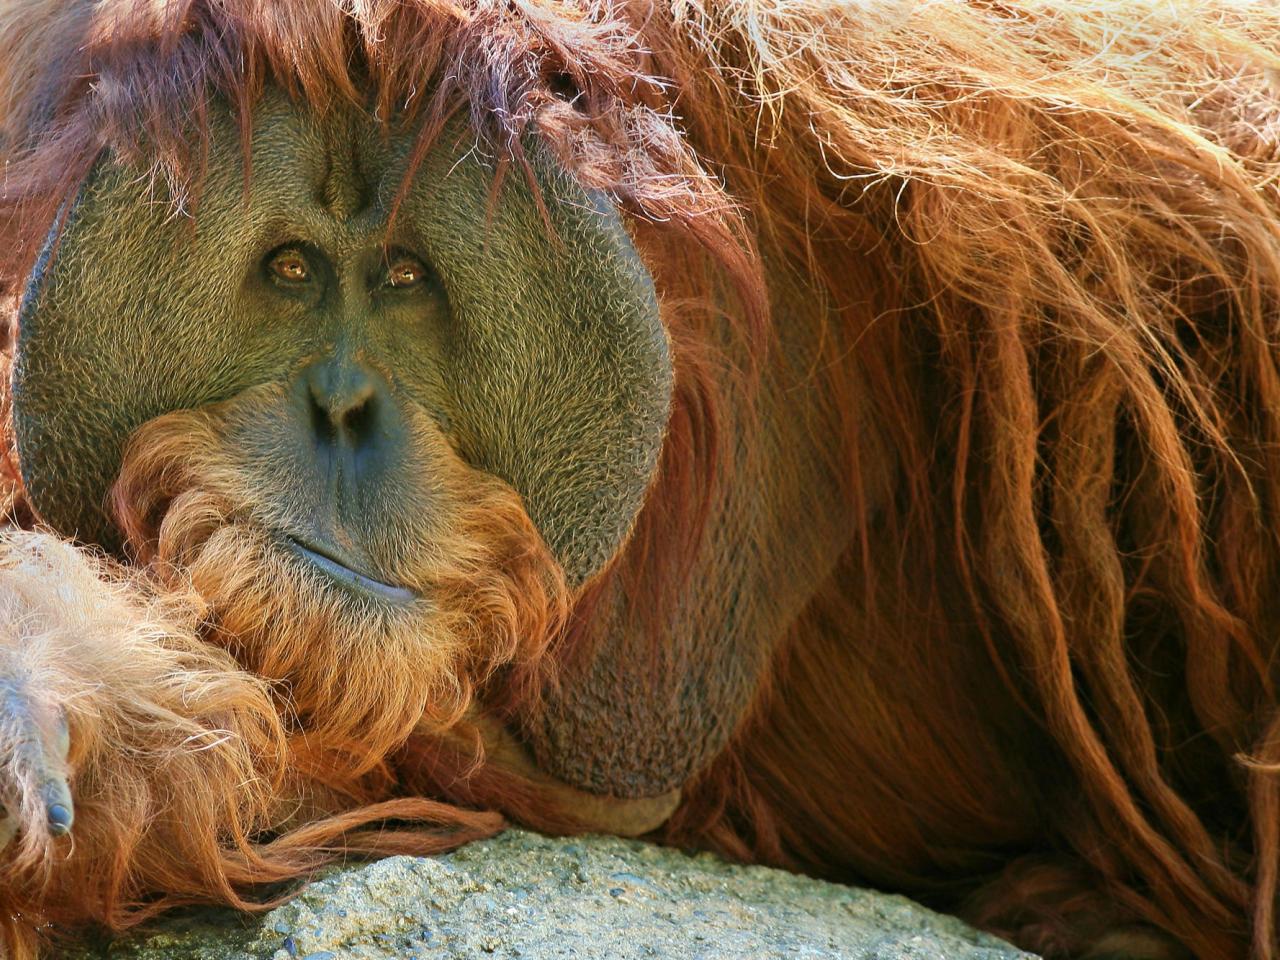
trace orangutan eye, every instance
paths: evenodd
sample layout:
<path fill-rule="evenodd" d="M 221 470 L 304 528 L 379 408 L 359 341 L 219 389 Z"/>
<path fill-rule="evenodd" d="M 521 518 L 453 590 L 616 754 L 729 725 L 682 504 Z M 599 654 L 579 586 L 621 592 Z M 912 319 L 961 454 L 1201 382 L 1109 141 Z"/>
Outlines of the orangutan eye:
<path fill-rule="evenodd" d="M 397 289 L 402 289 L 415 287 L 423 283 L 428 274 L 428 269 L 418 258 L 407 254 L 394 254 L 389 262 L 384 281 L 385 286 Z"/>
<path fill-rule="evenodd" d="M 288 283 L 304 283 L 311 279 L 311 272 L 304 254 L 298 248 L 288 247 L 276 251 L 270 257 L 267 264 L 267 268 L 274 277 Z"/>

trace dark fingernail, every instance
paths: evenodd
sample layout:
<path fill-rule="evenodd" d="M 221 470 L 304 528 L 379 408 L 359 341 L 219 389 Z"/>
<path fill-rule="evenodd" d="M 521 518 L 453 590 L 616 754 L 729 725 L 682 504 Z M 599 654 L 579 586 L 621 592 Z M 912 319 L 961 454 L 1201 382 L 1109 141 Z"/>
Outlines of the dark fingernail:
<path fill-rule="evenodd" d="M 48 808 L 48 821 L 51 832 L 57 835 L 61 835 L 69 832 L 73 819 L 72 811 L 67 807 L 61 804 L 54 804 Z"/>

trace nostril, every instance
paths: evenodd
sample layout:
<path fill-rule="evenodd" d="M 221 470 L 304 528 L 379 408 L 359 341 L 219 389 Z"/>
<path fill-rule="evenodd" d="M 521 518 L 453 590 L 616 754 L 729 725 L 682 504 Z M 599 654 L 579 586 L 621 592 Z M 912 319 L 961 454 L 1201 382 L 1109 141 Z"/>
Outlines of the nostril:
<path fill-rule="evenodd" d="M 309 410 L 313 435 L 321 444 L 330 445 L 336 440 L 336 430 L 329 411 L 312 393 L 310 397 Z"/>
<path fill-rule="evenodd" d="M 342 430 L 354 445 L 359 445 L 373 435 L 375 428 L 376 412 L 375 408 L 376 398 L 371 392 L 347 409 L 342 416 Z"/>
<path fill-rule="evenodd" d="M 378 383 L 371 373 L 356 364 L 349 365 L 330 362 L 315 365 L 306 372 L 306 405 L 312 434 L 317 444 L 323 447 L 341 447 L 357 448 L 365 446 L 376 436 L 382 411 Z"/>

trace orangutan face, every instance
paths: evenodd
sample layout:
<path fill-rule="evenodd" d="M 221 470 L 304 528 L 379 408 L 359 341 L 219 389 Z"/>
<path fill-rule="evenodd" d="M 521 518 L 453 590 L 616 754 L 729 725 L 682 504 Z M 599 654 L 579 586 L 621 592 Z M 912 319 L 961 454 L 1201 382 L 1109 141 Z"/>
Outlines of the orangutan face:
<path fill-rule="evenodd" d="M 196 207 L 177 214 L 128 163 L 104 157 L 79 195 L 61 236 L 34 276 L 22 308 L 13 408 L 23 479 L 38 514 L 62 534 L 115 549 L 127 533 L 144 550 L 189 573 L 259 672 L 289 677 L 328 654 L 349 683 L 359 661 L 396 664 L 418 676 L 405 716 L 425 703 L 449 704 L 455 678 L 509 653 L 558 594 L 589 579 L 620 549 L 650 483 L 668 415 L 672 367 L 651 281 L 611 206 L 577 186 L 532 144 L 532 178 L 508 177 L 494 202 L 494 172 L 461 125 L 447 126 L 399 196 L 414 138 L 384 131 L 357 111 L 318 116 L 268 94 L 255 114 L 248 178 L 237 128 L 215 110 L 207 174 Z M 123 465 L 114 514 L 105 504 Z"/>

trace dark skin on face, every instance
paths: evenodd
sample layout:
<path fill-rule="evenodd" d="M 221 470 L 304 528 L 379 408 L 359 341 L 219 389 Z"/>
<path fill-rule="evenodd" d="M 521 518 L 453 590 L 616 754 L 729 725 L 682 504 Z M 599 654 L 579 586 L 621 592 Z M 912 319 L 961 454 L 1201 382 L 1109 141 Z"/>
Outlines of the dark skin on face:
<path fill-rule="evenodd" d="M 372 562 L 339 524 L 341 490 L 356 491 L 377 483 L 391 456 L 408 442 L 406 426 L 398 415 L 391 383 L 368 362 L 351 355 L 350 347 L 340 344 L 332 354 L 308 364 L 299 374 L 290 393 L 295 416 L 290 420 L 305 442 L 313 444 L 316 470 L 326 506 L 318 510 L 311 529 L 285 534 L 289 548 L 351 590 L 391 602 L 410 602 L 414 591 L 379 579 L 372 569 Z M 439 280 L 418 257 L 404 250 L 385 250 L 380 260 L 358 264 L 346 279 L 358 289 L 363 285 L 368 295 L 443 323 L 448 317 L 447 298 Z M 333 296 L 340 271 L 321 250 L 300 244 L 289 244 L 269 253 L 264 262 L 264 299 L 280 296 L 283 310 L 291 305 L 314 306 Z"/>
<path fill-rule="evenodd" d="M 430 495 L 430 478 L 400 476 L 396 464 L 407 439 L 399 409 L 408 402 L 427 412 L 464 459 L 515 486 L 573 583 L 585 582 L 614 553 L 630 528 L 654 469 L 670 400 L 670 364 L 652 286 L 614 212 L 539 159 L 541 189 L 561 200 L 549 234 L 527 189 L 513 183 L 493 216 L 486 206 L 493 171 L 467 154 L 470 142 L 458 127 L 446 132 L 421 169 L 394 225 L 388 218 L 411 138 L 384 139 L 374 122 L 348 114 L 315 124 L 278 97 L 268 97 L 258 110 L 250 197 L 245 203 L 237 137 L 225 116 L 194 224 L 146 202 L 128 171 L 104 163 L 87 186 L 58 249 L 59 269 L 37 276 L 24 306 L 14 408 L 25 479 L 39 513 L 61 532 L 112 547 L 118 540 L 102 507 L 126 437 L 145 421 L 169 411 L 223 401 L 259 384 L 286 383 L 294 405 L 289 422 L 268 425 L 245 441 L 311 492 L 285 492 L 299 537 L 321 553 L 342 552 L 363 575 L 362 532 L 396 508 Z M 568 288 L 561 279 L 566 260 L 577 264 Z"/>

